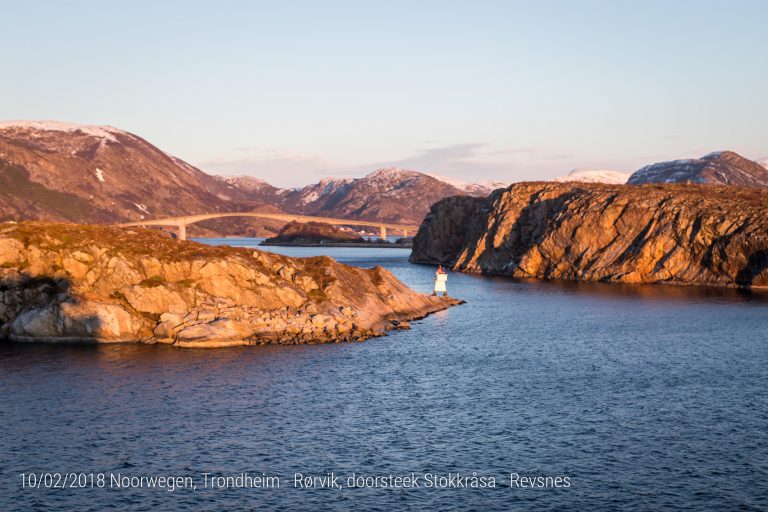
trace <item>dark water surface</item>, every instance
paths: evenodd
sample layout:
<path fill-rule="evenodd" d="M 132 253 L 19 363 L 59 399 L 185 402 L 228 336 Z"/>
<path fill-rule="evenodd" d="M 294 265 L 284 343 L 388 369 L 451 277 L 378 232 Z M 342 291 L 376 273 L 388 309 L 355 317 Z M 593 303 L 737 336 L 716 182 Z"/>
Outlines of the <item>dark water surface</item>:
<path fill-rule="evenodd" d="M 468 303 L 415 323 L 412 329 L 362 343 L 288 347 L 245 347 L 205 351 L 134 345 L 98 346 L 0 345 L 0 510 L 559 510 L 764 510 L 768 509 L 768 300 L 762 295 L 723 290 L 517 281 L 452 273 L 448 290 Z M 294 473 L 322 475 L 331 470 L 345 479 L 354 472 L 364 476 L 448 474 L 495 476 L 496 489 L 294 489 Z M 192 476 L 199 489 L 22 489 L 19 473 L 68 472 Z M 422 291 L 430 290 L 433 268 L 408 264 L 406 249 L 326 249 L 321 251 L 349 264 L 386 266 L 408 284 Z M 202 473 L 280 475 L 280 489 L 203 489 Z M 510 489 L 509 474 L 570 477 L 570 488 Z M 313 248 L 270 248 L 277 252 L 301 256 L 319 253 Z"/>

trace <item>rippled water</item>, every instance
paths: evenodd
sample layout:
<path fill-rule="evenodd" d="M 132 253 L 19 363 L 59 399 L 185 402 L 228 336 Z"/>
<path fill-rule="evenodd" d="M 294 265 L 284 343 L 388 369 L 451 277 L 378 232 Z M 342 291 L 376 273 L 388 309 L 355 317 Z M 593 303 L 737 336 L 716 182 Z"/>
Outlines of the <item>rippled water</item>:
<path fill-rule="evenodd" d="M 361 510 L 425 509 L 440 510 L 575 510 L 658 509 L 765 510 L 768 505 L 768 334 L 768 301 L 764 295 L 722 290 L 517 281 L 452 273 L 448 290 L 468 303 L 414 323 L 412 330 L 356 344 L 187 350 L 161 346 L 56 346 L 0 345 L 0 510 L 222 510 L 226 509 Z M 293 489 L 294 472 L 322 475 L 328 470 L 340 475 L 468 474 L 493 475 L 498 479 L 496 489 Z M 130 475 L 192 475 L 199 489 L 22 489 L 19 472 L 109 472 Z M 430 291 L 433 268 L 407 264 L 407 249 L 323 249 L 343 262 L 361 266 L 384 265 L 414 288 Z M 232 475 L 244 472 L 282 476 L 280 489 L 201 489 L 203 472 Z M 509 487 L 509 474 L 570 477 L 570 488 L 521 489 Z M 270 250 L 298 256 L 317 254 L 317 248 L 274 248 Z"/>

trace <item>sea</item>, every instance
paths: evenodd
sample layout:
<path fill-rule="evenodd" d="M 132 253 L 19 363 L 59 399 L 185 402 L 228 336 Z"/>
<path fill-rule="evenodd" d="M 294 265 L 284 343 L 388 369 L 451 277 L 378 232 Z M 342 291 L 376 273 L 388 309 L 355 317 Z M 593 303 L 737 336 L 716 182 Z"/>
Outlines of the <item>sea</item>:
<path fill-rule="evenodd" d="M 91 345 L 0 344 L 0 510 L 149 510 L 375 510 L 507 511 L 512 510 L 768 510 L 768 294 L 727 289 L 524 280 L 450 272 L 447 292 L 467 302 L 412 323 L 411 328 L 363 342 L 290 346 L 257 346 L 198 350 L 139 344 Z M 322 254 L 362 268 L 382 265 L 415 290 L 431 292 L 435 267 L 408 263 L 409 249 L 363 248 L 271 247 L 263 249 L 300 258 Z M 203 243 L 255 247 L 259 239 L 201 239 Z"/>

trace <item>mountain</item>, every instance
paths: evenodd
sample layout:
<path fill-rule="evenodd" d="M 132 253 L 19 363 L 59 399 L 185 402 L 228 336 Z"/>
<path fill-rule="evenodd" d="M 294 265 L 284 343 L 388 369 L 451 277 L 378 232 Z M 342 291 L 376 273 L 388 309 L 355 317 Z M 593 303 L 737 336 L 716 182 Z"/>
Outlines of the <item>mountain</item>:
<path fill-rule="evenodd" d="M 231 188 L 191 165 L 166 153 L 134 134 L 108 126 L 91 126 L 49 121 L 11 121 L 0 124 L 0 219 L 65 221 L 91 223 L 110 223 L 162 216 L 170 216 L 209 211 L 231 211 L 233 202 L 246 199 L 237 189 Z"/>
<path fill-rule="evenodd" d="M 420 172 L 392 167 L 377 170 L 362 178 L 355 179 L 327 178 L 309 186 L 293 189 L 272 189 L 273 204 L 287 212 L 300 214 L 366 220 L 378 220 L 396 223 L 420 223 L 433 203 L 445 197 L 457 195 L 487 195 L 491 189 L 479 186 L 475 189 L 460 188 L 440 179 Z M 262 198 L 264 187 L 246 178 L 217 177 L 222 181 L 228 183 L 252 200 Z M 249 192 L 246 187 L 252 187 L 255 191 Z M 239 186 L 236 180 L 243 180 Z"/>
<path fill-rule="evenodd" d="M 768 187 L 768 169 L 731 151 L 717 151 L 696 159 L 688 159 L 657 163 L 643 167 L 630 176 L 628 183 L 633 185 L 648 183 L 698 183 L 734 185 L 761 188 Z"/>
<path fill-rule="evenodd" d="M 335 181 L 327 183 L 321 190 L 315 190 L 309 196 L 300 191 L 301 202 L 291 203 L 293 195 L 286 197 L 286 209 L 312 215 L 358 219 L 377 219 L 383 221 L 401 223 L 420 223 L 433 203 L 445 197 L 466 194 L 451 185 L 419 172 L 394 168 L 388 168 L 375 171 L 360 179 Z"/>
<path fill-rule="evenodd" d="M 739 287 L 768 287 L 768 192 L 744 187 L 662 184 L 631 186 L 598 184 L 529 182 L 494 191 L 488 198 L 454 197 L 445 199 L 433 205 L 414 239 L 411 262 L 441 264 L 458 271 L 498 274 L 515 277 L 633 283 L 653 283 Z"/>
<path fill-rule="evenodd" d="M 595 183 L 618 184 L 625 184 L 630 176 L 630 174 L 611 170 L 586 170 L 574 169 L 567 174 L 556 178 L 551 181 L 560 182 L 572 182 Z"/>
<path fill-rule="evenodd" d="M 180 159 L 166 153 L 135 134 L 109 126 L 83 125 L 53 121 L 11 121 L 0 123 L 0 220 L 37 220 L 85 223 L 114 223 L 205 212 L 266 211 L 418 224 L 434 202 L 451 195 L 487 195 L 491 189 L 481 185 L 466 184 L 460 188 L 420 172 L 394 168 L 380 169 L 360 179 L 324 179 L 317 183 L 296 189 L 280 189 L 256 178 L 244 177 L 212 176 Z M 207 221 L 191 226 L 191 234 L 242 234 L 263 236 L 276 233 L 283 224 L 272 221 L 233 218 Z"/>
<path fill-rule="evenodd" d="M 762 158 L 764 159 L 757 160 L 756 163 L 757 163 L 767 169 L 768 169 L 768 158 Z"/>
<path fill-rule="evenodd" d="M 284 190 L 275 187 L 263 180 L 249 176 L 213 176 L 218 181 L 223 183 L 230 194 L 237 196 L 241 196 L 249 201 L 275 205 L 280 201 L 275 200 L 284 193 Z"/>

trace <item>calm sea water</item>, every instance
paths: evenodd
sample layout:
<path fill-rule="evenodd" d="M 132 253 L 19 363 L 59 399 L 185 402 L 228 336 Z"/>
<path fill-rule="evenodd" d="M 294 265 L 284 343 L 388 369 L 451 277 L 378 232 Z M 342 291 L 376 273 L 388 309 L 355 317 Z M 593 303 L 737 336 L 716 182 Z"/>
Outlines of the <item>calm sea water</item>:
<path fill-rule="evenodd" d="M 185 350 L 162 346 L 60 346 L 0 344 L 0 510 L 517 510 L 767 510 L 768 502 L 768 297 L 725 290 L 519 281 L 451 273 L 448 290 L 468 303 L 414 323 L 412 329 L 362 343 L 307 346 Z M 384 488 L 302 489 L 293 486 L 295 473 L 321 476 L 334 471 L 343 486 L 348 476 L 433 475 L 495 476 L 497 488 Z M 192 476 L 198 489 L 84 488 L 22 488 L 20 473 L 102 473 L 126 476 Z M 406 249 L 322 249 L 324 253 L 355 266 L 384 265 L 413 288 L 430 291 L 433 268 L 408 264 Z M 280 476 L 280 489 L 203 489 L 203 473 L 234 476 L 244 472 Z M 570 488 L 510 488 L 510 473 L 526 476 L 568 476 Z M 269 248 L 296 257 L 318 254 L 317 248 Z M 230 240 L 226 243 L 250 245 L 252 240 Z"/>

